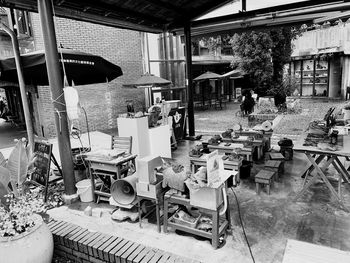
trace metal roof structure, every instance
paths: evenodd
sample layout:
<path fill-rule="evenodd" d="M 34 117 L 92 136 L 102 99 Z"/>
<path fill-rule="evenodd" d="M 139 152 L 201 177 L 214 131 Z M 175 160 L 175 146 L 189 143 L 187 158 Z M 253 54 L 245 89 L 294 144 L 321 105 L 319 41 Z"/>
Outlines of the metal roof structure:
<path fill-rule="evenodd" d="M 139 0 L 135 1 L 115 0 L 86 0 L 82 1 L 76 0 L 52 0 L 55 14 L 56 16 L 101 24 L 109 26 L 153 33 L 160 33 L 172 28 L 182 27 L 185 22 L 192 20 L 230 2 L 229 0 L 170 0 Z M 0 6 L 9 7 L 16 9 L 21 9 L 34 12 L 38 12 L 38 7 L 37 0 L 0 0 Z"/>
<path fill-rule="evenodd" d="M 217 25 L 216 29 L 228 23 L 234 23 L 233 28 L 243 28 L 278 24 L 282 24 L 305 21 L 311 21 L 318 18 L 336 15 L 350 9 L 350 2 L 347 0 L 323 0 L 303 1 L 264 8 L 256 10 L 240 12 L 230 15 L 202 20 L 195 20 L 198 18 L 219 7 L 223 6 L 232 1 L 226 0 L 154 0 L 139 0 L 135 1 L 113 0 L 52 0 L 55 14 L 59 17 L 74 19 L 89 22 L 115 27 L 154 33 L 160 33 L 166 31 L 172 31 L 181 30 L 186 22 L 192 21 L 192 27 L 194 31 L 201 29 L 204 25 L 207 33 L 208 27 Z M 36 12 L 38 11 L 37 0 L 0 0 L 0 6 Z M 242 0 L 243 5 L 250 0 Z"/>

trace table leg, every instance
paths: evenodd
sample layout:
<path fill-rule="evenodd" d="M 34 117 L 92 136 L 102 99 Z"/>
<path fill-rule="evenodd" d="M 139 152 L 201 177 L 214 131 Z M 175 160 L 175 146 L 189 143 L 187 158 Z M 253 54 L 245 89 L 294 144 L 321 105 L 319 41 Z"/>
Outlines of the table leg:
<path fill-rule="evenodd" d="M 226 198 L 227 196 L 227 207 L 225 215 L 226 215 L 226 219 L 228 222 L 228 229 L 231 229 L 231 218 L 230 213 L 229 198 L 227 194 Z"/>
<path fill-rule="evenodd" d="M 339 178 L 344 179 L 345 182 L 346 180 L 349 184 L 349 180 L 348 182 L 346 175 L 344 175 L 344 171 L 339 167 L 337 162 L 335 161 L 332 163 L 335 168 L 339 174 Z"/>
<path fill-rule="evenodd" d="M 307 184 L 303 185 L 302 190 L 295 196 L 294 201 L 295 201 L 304 194 L 309 187 L 314 183 L 315 180 L 316 182 L 317 176 L 315 176 L 311 178 Z"/>
<path fill-rule="evenodd" d="M 312 157 L 308 154 L 306 154 L 306 155 L 312 164 L 315 168 L 317 172 L 317 173 L 325 183 L 327 187 L 328 187 L 332 194 L 343 207 L 343 204 L 337 193 L 334 189 L 332 185 L 331 185 L 329 181 L 323 172 Z"/>
<path fill-rule="evenodd" d="M 142 222 L 141 207 L 141 198 L 139 197 L 137 197 L 138 210 L 139 220 L 139 227 L 142 228 Z"/>
<path fill-rule="evenodd" d="M 219 211 L 213 211 L 212 216 L 213 216 L 212 221 L 213 221 L 212 232 L 212 246 L 216 249 L 218 247 L 219 243 Z"/>
<path fill-rule="evenodd" d="M 159 233 L 161 232 L 160 217 L 160 210 L 158 198 L 156 198 L 156 214 L 157 224 L 157 228 Z"/>
<path fill-rule="evenodd" d="M 343 171 L 344 179 L 346 182 L 350 184 L 350 177 L 349 173 L 345 167 L 343 165 L 339 159 L 340 158 L 336 158 L 335 160 L 339 166 L 342 171 Z"/>
<path fill-rule="evenodd" d="M 166 200 L 170 197 L 164 196 L 164 212 L 163 219 L 164 217 L 163 222 L 164 220 L 163 225 L 163 229 L 164 233 L 167 233 L 168 217 L 168 200 Z"/>
<path fill-rule="evenodd" d="M 95 194 L 95 179 L 94 174 L 91 170 L 91 167 L 89 163 L 89 170 L 91 181 L 92 189 L 91 189 L 93 196 L 94 201 L 95 203 L 97 202 L 97 198 Z"/>

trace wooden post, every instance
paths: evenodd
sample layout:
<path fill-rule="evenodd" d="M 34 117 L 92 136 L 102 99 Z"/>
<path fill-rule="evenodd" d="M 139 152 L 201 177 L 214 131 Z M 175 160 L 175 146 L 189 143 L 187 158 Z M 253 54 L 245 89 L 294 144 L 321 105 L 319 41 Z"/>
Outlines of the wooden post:
<path fill-rule="evenodd" d="M 70 142 L 65 101 L 63 93 L 63 81 L 60 70 L 59 63 L 57 44 L 53 19 L 53 14 L 52 5 L 50 0 L 38 0 L 38 8 L 45 47 L 45 55 L 49 84 L 51 88 L 53 106 L 55 113 L 55 121 L 57 133 L 57 137 L 61 162 L 66 195 L 72 195 L 76 193 L 75 185 L 74 168 L 73 164 L 71 146 Z"/>
<path fill-rule="evenodd" d="M 188 120 L 189 132 L 189 136 L 194 136 L 195 134 L 194 112 L 193 97 L 193 86 L 192 65 L 192 61 L 191 40 L 191 26 L 189 21 L 185 24 L 184 29 L 185 42 L 186 54 L 186 73 L 188 96 Z"/>

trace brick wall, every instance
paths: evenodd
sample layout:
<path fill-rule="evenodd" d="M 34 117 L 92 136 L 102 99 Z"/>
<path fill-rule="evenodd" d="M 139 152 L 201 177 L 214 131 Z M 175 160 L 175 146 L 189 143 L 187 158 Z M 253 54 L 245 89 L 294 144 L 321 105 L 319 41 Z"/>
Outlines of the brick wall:
<path fill-rule="evenodd" d="M 117 124 L 116 121 L 118 114 L 126 112 L 126 105 L 125 100 L 132 99 L 139 105 L 138 109 L 142 110 L 144 103 L 144 89 L 138 89 L 122 88 L 122 85 L 129 83 L 142 75 L 141 37 L 139 32 L 109 27 L 67 19 L 59 18 L 55 18 L 56 33 L 58 45 L 61 44 L 65 47 L 101 56 L 122 68 L 123 74 L 124 75 L 108 83 L 79 86 L 76 87 L 79 93 L 80 101 L 81 105 L 86 109 L 88 117 L 90 130 L 101 130 L 115 128 Z M 38 106 L 40 127 L 43 127 L 45 137 L 53 137 L 56 133 L 53 108 L 51 102 L 51 93 L 49 87 L 38 87 L 38 95 L 39 93 Z M 44 46 L 40 22 L 38 14 L 31 14 L 31 18 L 36 50 L 44 49 Z M 85 117 L 82 115 L 78 124 L 83 131 L 86 131 Z"/>

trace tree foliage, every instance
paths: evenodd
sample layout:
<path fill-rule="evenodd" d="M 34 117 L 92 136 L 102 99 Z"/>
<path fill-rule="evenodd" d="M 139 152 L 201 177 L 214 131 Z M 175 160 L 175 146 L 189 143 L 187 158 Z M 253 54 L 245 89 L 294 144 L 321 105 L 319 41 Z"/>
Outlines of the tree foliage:
<path fill-rule="evenodd" d="M 232 67 L 237 67 L 249 76 L 252 87 L 260 96 L 267 95 L 273 95 L 283 103 L 287 94 L 283 84 L 283 69 L 285 64 L 289 62 L 292 51 L 292 41 L 295 37 L 297 33 L 289 27 L 281 27 L 268 30 L 246 32 L 239 34 L 235 33 L 230 42 L 233 50 L 234 58 L 232 62 Z"/>

